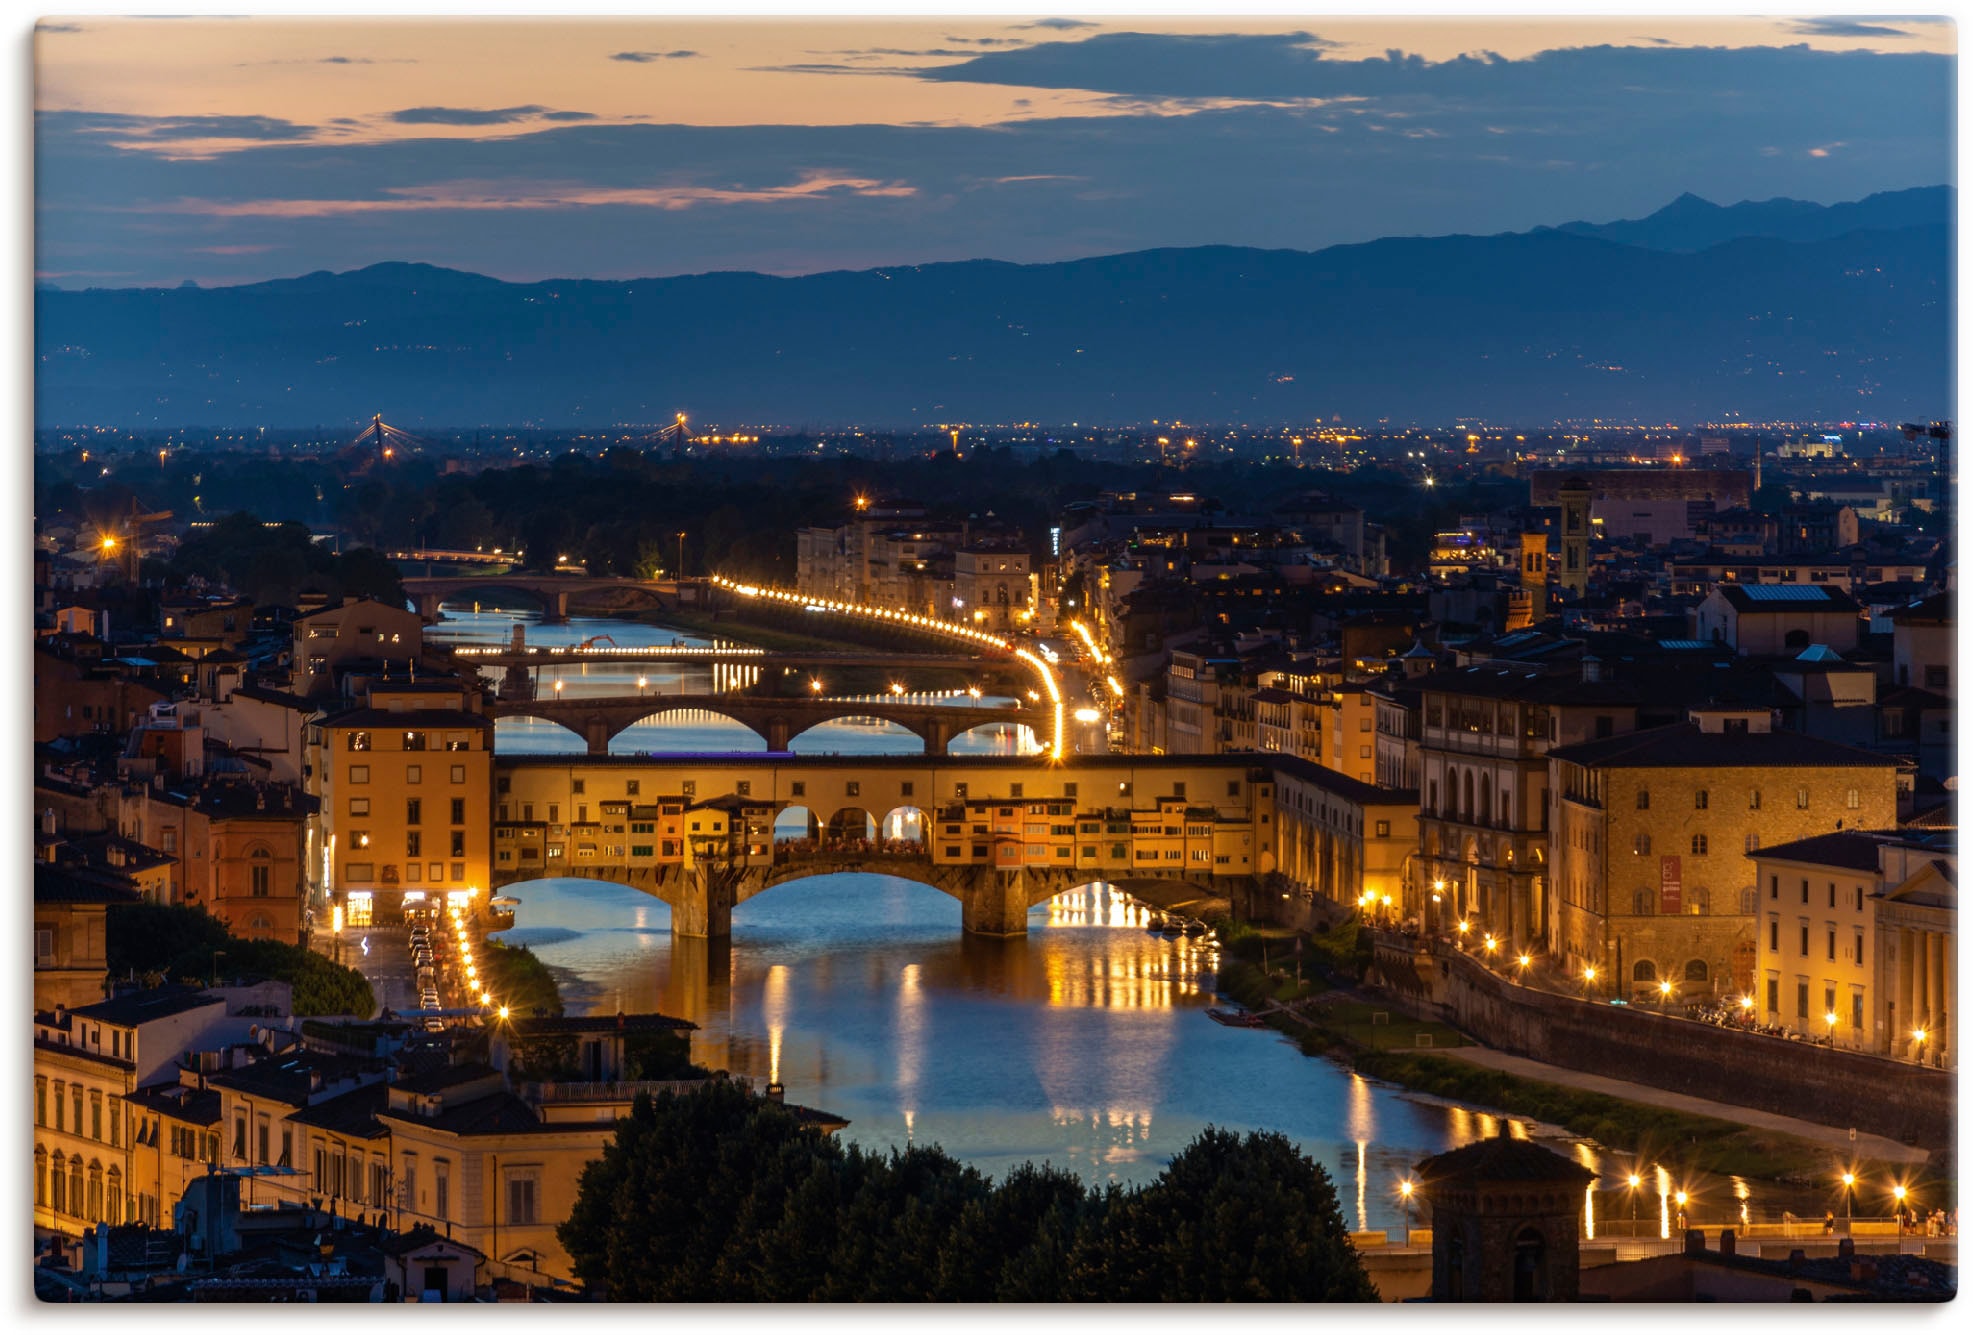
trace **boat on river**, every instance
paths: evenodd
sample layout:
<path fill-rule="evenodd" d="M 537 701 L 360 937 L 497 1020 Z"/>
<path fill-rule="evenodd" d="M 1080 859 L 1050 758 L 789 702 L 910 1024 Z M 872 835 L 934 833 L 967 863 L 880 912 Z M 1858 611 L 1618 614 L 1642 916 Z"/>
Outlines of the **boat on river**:
<path fill-rule="evenodd" d="M 1205 1012 L 1208 1017 L 1223 1026 L 1252 1029 L 1264 1027 L 1264 1021 L 1257 1014 L 1240 1007 L 1209 1007 Z"/>

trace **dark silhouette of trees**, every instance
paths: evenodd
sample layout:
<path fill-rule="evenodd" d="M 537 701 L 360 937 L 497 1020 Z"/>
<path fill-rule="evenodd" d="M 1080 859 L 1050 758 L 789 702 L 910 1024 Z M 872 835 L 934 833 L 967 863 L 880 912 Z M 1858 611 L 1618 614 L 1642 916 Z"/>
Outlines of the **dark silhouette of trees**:
<path fill-rule="evenodd" d="M 592 1295 L 619 1301 L 1376 1301 L 1347 1232 L 1327 1173 L 1279 1134 L 1207 1130 L 1143 1189 L 1089 1189 L 1073 1174 L 1048 1166 L 1023 1165 L 997 1184 L 931 1145 L 882 1154 L 847 1145 L 804 1124 L 793 1111 L 729 1081 L 712 1081 L 691 1094 L 640 1097 L 602 1157 L 583 1171 L 577 1204 L 558 1234 Z"/>

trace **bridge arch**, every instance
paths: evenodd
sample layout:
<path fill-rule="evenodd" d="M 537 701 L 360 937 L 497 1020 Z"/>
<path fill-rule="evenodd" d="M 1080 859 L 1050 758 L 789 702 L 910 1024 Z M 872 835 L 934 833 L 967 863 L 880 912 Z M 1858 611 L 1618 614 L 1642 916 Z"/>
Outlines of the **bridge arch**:
<path fill-rule="evenodd" d="M 871 843 L 877 839 L 877 822 L 866 809 L 858 806 L 851 806 L 838 809 L 832 813 L 822 831 L 825 846 L 856 842 Z"/>
<path fill-rule="evenodd" d="M 533 714 L 505 714 L 495 719 L 494 751 L 510 754 L 563 754 L 582 755 L 588 750 L 582 734 L 558 721 Z"/>
<path fill-rule="evenodd" d="M 842 754 L 829 743 L 854 741 L 858 744 L 850 754 L 924 754 L 928 749 L 925 735 L 901 722 L 879 716 L 846 711 L 841 715 L 812 724 L 790 738 L 788 749 L 796 755 Z M 881 741 L 885 749 L 879 752 L 868 749 L 871 745 Z"/>
<path fill-rule="evenodd" d="M 513 610 L 515 604 L 520 604 L 539 612 L 553 611 L 555 598 L 525 579 L 509 581 L 498 577 L 460 582 L 458 587 L 439 589 L 425 596 L 435 600 L 439 608 L 448 607 L 469 609 L 476 605 L 492 605 L 491 610 Z"/>
<path fill-rule="evenodd" d="M 1038 754 L 1042 749 L 1032 725 L 1011 718 L 1004 722 L 981 723 L 955 734 L 948 743 L 948 753 L 956 755 L 1017 755 Z"/>
<path fill-rule="evenodd" d="M 791 843 L 812 843 L 819 837 L 820 823 L 815 811 L 808 806 L 796 804 L 782 807 L 776 814 L 773 824 L 773 836 L 777 845 Z"/>
<path fill-rule="evenodd" d="M 894 843 L 924 845 L 931 830 L 930 818 L 923 808 L 909 804 L 897 806 L 885 813 L 878 823 L 879 838 L 888 846 Z"/>
<path fill-rule="evenodd" d="M 608 753 L 614 755 L 696 751 L 710 754 L 765 753 L 769 748 L 768 739 L 755 727 L 728 713 L 697 707 L 680 708 L 660 708 L 619 729 L 608 738 Z"/>

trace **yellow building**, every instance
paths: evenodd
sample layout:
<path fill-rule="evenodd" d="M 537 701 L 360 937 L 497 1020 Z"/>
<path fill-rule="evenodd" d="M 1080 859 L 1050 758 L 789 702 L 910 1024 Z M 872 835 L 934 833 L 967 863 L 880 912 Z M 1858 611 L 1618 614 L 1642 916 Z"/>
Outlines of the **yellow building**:
<path fill-rule="evenodd" d="M 218 1092 L 201 1087 L 195 1075 L 188 1081 L 139 1089 L 124 1097 L 131 1140 L 128 1186 L 131 1221 L 170 1229 L 176 1207 L 189 1184 L 206 1175 L 209 1165 L 221 1162 L 221 1099 Z"/>
<path fill-rule="evenodd" d="M 1377 788 L 1308 761 L 1286 761 L 1276 766 L 1271 820 L 1279 852 L 1278 871 L 1287 879 L 1293 899 L 1280 907 L 1298 910 L 1287 917 L 1293 925 L 1308 926 L 1334 919 L 1337 913 L 1362 909 L 1366 917 L 1394 922 L 1426 916 L 1427 908 L 1418 863 L 1418 807 L 1416 791 Z"/>
<path fill-rule="evenodd" d="M 109 877 L 41 865 L 35 867 L 33 894 L 34 964 L 34 1004 L 36 1011 L 51 1011 L 56 1007 L 86 1006 L 103 998 L 107 969 L 106 921 L 110 905 L 137 902 L 140 896 Z"/>
<path fill-rule="evenodd" d="M 1791 842 L 1753 854 L 1760 900 L 1758 977 L 1752 996 L 1762 1021 L 1829 1039 L 1839 1046 L 1947 1066 L 1955 1065 L 1956 963 L 1956 832 L 1870 833 L 1846 830 Z"/>
<path fill-rule="evenodd" d="M 1621 994 L 1649 999 L 1748 992 L 1758 964 L 1754 925 L 1761 911 L 1748 855 L 1769 846 L 1841 830 L 1895 826 L 1898 761 L 1890 757 L 1771 728 L 1766 711 L 1694 710 L 1691 722 L 1558 747 L 1548 752 L 1550 813 L 1547 862 L 1558 907 L 1555 953 L 1572 975 L 1593 967 Z"/>
<path fill-rule="evenodd" d="M 370 685 L 362 704 L 319 718 L 309 727 L 314 789 L 320 801 L 325 881 L 350 926 L 398 916 L 407 901 L 468 900 L 488 887 L 491 867 L 492 764 L 493 726 L 458 683 L 380 683 Z"/>
<path fill-rule="evenodd" d="M 97 1222 L 120 1224 L 136 1216 L 140 1185 L 135 1177 L 126 1097 L 141 1087 L 170 1080 L 180 1053 L 195 1050 L 226 1027 L 227 1001 L 220 995 L 175 986 L 132 993 L 72 1009 L 62 1006 L 34 1015 L 34 1218 L 37 1226 L 77 1235 Z"/>

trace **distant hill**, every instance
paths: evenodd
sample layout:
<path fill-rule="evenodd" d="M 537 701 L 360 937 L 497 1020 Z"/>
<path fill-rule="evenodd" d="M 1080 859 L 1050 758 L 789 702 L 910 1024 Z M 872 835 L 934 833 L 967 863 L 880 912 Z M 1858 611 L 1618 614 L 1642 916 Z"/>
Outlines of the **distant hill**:
<path fill-rule="evenodd" d="M 1876 193 L 1861 200 L 1827 206 L 1785 198 L 1720 206 L 1688 192 L 1646 218 L 1602 224 L 1572 222 L 1553 229 L 1645 248 L 1676 251 L 1699 250 L 1741 237 L 1764 237 L 1792 241 L 1826 240 L 1859 230 L 1878 230 L 1922 226 L 1950 226 L 1953 220 L 1954 190 L 1948 185 Z"/>
<path fill-rule="evenodd" d="M 1217 247 L 1156 250 L 1036 266 L 980 261 L 781 278 L 737 272 L 629 281 L 560 280 L 522 285 L 424 265 L 394 264 L 227 288 L 36 291 L 38 425 L 348 425 L 379 411 L 404 426 L 655 424 L 685 410 L 695 423 L 1137 422 L 1157 418 L 1220 422 L 1550 420 L 1594 417 L 1659 421 L 1951 416 L 1950 227 L 1935 222 L 1800 240 L 1748 235 L 1695 251 L 1628 244 L 1566 228 L 1484 237 L 1393 238 L 1310 253 Z"/>

